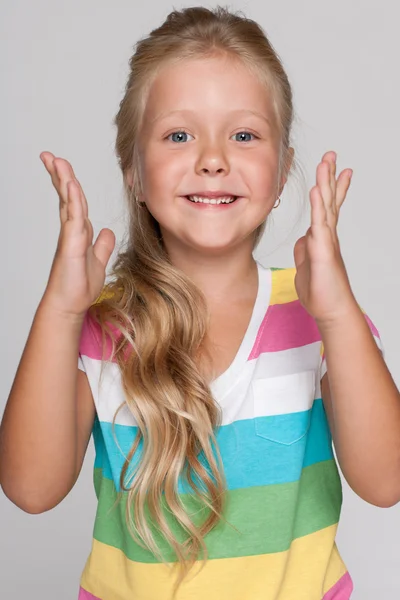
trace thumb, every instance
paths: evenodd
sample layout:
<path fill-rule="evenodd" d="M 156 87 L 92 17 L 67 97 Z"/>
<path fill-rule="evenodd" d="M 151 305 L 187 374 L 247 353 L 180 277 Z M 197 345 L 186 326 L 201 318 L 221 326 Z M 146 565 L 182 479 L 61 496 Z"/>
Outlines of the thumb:
<path fill-rule="evenodd" d="M 116 240 L 115 235 L 110 229 L 105 228 L 100 231 L 93 247 L 94 254 L 103 266 L 105 269 L 107 265 L 111 255 L 114 249 Z"/>
<path fill-rule="evenodd" d="M 303 262 L 305 258 L 306 250 L 306 237 L 304 236 L 297 240 L 293 251 L 296 268 L 300 268 L 299 267 Z"/>

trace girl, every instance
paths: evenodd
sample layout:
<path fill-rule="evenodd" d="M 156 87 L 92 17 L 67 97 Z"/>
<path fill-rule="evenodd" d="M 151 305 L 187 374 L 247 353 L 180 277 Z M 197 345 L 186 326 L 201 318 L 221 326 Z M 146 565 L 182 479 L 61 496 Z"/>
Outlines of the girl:
<path fill-rule="evenodd" d="M 25 512 L 42 513 L 57 505 L 71 491 L 80 471 L 91 432 L 96 448 L 94 479 L 98 503 L 91 552 L 81 577 L 80 600 L 208 599 L 218 600 L 344 600 L 350 597 L 353 583 L 334 541 L 342 502 L 340 479 L 332 448 L 333 441 L 342 472 L 357 495 L 376 506 L 392 506 L 400 499 L 400 395 L 384 362 L 379 334 L 353 295 L 341 255 L 337 232 L 338 215 L 350 185 L 351 168 L 336 175 L 336 153 L 327 151 L 317 168 L 316 184 L 310 192 L 311 226 L 294 247 L 295 268 L 266 268 L 252 257 L 271 210 L 276 207 L 294 163 L 291 135 L 293 113 L 291 88 L 280 60 L 258 24 L 228 10 L 191 7 L 171 13 L 163 25 L 137 44 L 125 93 L 117 115 L 117 151 L 130 211 L 128 248 L 119 252 L 110 281 L 104 286 L 107 265 L 115 245 L 114 233 L 104 228 L 94 242 L 86 198 L 68 162 L 46 151 L 40 155 L 60 198 L 61 232 L 47 287 L 38 308 L 12 388 L 1 427 L 1 484 L 6 495 Z"/>

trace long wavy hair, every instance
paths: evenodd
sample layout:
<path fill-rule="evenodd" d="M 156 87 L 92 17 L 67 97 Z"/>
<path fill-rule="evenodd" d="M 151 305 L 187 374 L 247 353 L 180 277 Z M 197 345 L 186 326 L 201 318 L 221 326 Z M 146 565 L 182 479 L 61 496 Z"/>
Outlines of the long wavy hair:
<path fill-rule="evenodd" d="M 175 553 L 180 569 L 173 595 L 197 559 L 207 560 L 207 549 L 204 538 L 224 516 L 226 481 L 215 435 L 221 423 L 221 410 L 211 394 L 212 362 L 206 348 L 209 317 L 206 300 L 202 293 L 186 275 L 173 265 L 164 246 L 159 225 L 145 206 L 136 201 L 143 193 L 140 177 L 138 143 L 146 101 L 150 88 L 160 69 L 172 61 L 219 56 L 226 56 L 240 60 L 260 79 L 271 96 L 281 139 L 278 182 L 284 170 L 288 176 L 290 168 L 288 153 L 293 118 L 292 91 L 282 63 L 263 30 L 257 23 L 238 12 L 233 13 L 223 6 L 211 10 L 201 7 L 192 7 L 170 13 L 163 24 L 138 42 L 129 63 L 130 71 L 125 90 L 115 121 L 117 129 L 116 152 L 122 173 L 129 217 L 128 240 L 124 249 L 119 250 L 101 297 L 88 311 L 101 327 L 104 343 L 107 336 L 111 337 L 113 359 L 119 366 L 125 401 L 117 411 L 127 405 L 138 425 L 138 433 L 122 468 L 120 478 L 121 494 L 127 493 L 126 514 L 128 529 L 135 541 L 165 563 L 152 531 L 154 524 Z M 178 492 L 178 480 L 182 477 L 189 487 L 191 497 L 198 501 L 196 514 L 190 514 Z M 141 441 L 142 453 L 136 469 L 128 474 L 129 467 Z M 166 517 L 169 511 L 182 535 L 176 539 Z M 254 250 L 265 230 L 265 221 L 254 232 Z"/>

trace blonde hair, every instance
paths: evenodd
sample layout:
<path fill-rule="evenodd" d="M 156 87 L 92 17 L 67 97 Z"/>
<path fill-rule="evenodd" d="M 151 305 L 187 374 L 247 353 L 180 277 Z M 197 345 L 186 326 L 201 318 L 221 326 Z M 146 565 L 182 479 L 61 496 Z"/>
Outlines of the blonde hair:
<path fill-rule="evenodd" d="M 210 372 L 198 361 L 201 356 L 210 366 L 211 360 L 205 349 L 209 316 L 205 297 L 187 276 L 172 264 L 164 246 L 158 223 L 146 208 L 135 201 L 143 192 L 140 179 L 138 143 L 146 100 L 153 81 L 162 67 L 174 61 L 219 56 L 240 60 L 264 83 L 271 95 L 281 138 L 279 174 L 289 171 L 288 153 L 293 116 L 291 87 L 280 60 L 261 27 L 252 20 L 219 6 L 212 10 L 201 7 L 192 7 L 170 13 L 163 24 L 137 43 L 135 52 L 130 61 L 130 73 L 115 121 L 117 128 L 116 151 L 124 180 L 124 188 L 129 210 L 129 237 L 126 250 L 119 252 L 102 298 L 89 310 L 102 329 L 104 343 L 106 334 L 112 337 L 112 356 L 119 367 L 126 402 L 118 410 L 126 404 L 137 421 L 138 434 L 125 462 L 120 478 L 121 491 L 127 492 L 126 517 L 129 531 L 137 543 L 152 551 L 160 561 L 165 562 L 149 526 L 154 525 L 174 550 L 181 568 L 173 594 L 201 554 L 205 565 L 208 552 L 203 538 L 224 516 L 226 483 L 215 435 L 221 423 L 221 412 L 210 391 Z M 176 488 L 181 475 L 198 501 L 198 515 L 188 513 Z M 185 541 L 176 539 L 165 517 L 165 510 L 173 515 Z M 143 444 L 141 461 L 127 479 L 128 468 L 141 440 Z M 254 231 L 254 249 L 265 230 L 265 221 Z M 114 337 L 109 324 L 119 331 Z M 128 181 L 133 173 L 133 185 Z"/>

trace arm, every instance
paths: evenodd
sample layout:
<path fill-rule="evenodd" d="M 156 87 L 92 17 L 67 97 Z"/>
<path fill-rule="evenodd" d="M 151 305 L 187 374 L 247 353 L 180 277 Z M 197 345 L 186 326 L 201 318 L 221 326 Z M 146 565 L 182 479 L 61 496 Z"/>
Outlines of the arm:
<path fill-rule="evenodd" d="M 26 512 L 36 513 L 48 510 L 58 504 L 68 493 L 75 483 L 80 471 L 92 428 L 95 411 L 86 375 L 77 368 L 78 348 L 84 318 L 70 318 L 55 311 L 42 300 L 37 310 L 6 406 L 0 429 L 0 481 L 4 492 L 9 499 Z"/>
<path fill-rule="evenodd" d="M 35 316 L 7 403 L 0 429 L 0 483 L 7 497 L 25 511 L 34 513 L 46 511 L 58 504 L 72 488 L 79 474 L 93 424 L 95 411 L 92 395 L 85 373 L 78 371 L 78 353 L 83 324 L 88 309 L 98 297 L 103 287 L 107 265 L 115 244 L 115 236 L 111 230 L 102 229 L 93 244 L 93 227 L 89 219 L 87 200 L 70 164 L 47 151 L 40 155 L 58 194 L 61 226 L 57 247 L 46 289 Z"/>
<path fill-rule="evenodd" d="M 400 501 L 400 395 L 360 308 L 356 305 L 348 315 L 335 323 L 318 325 L 323 341 L 328 372 L 324 376 L 321 383 L 321 392 L 328 418 L 339 463 L 344 476 L 352 489 L 363 499 L 378 506 L 389 507 Z"/>

